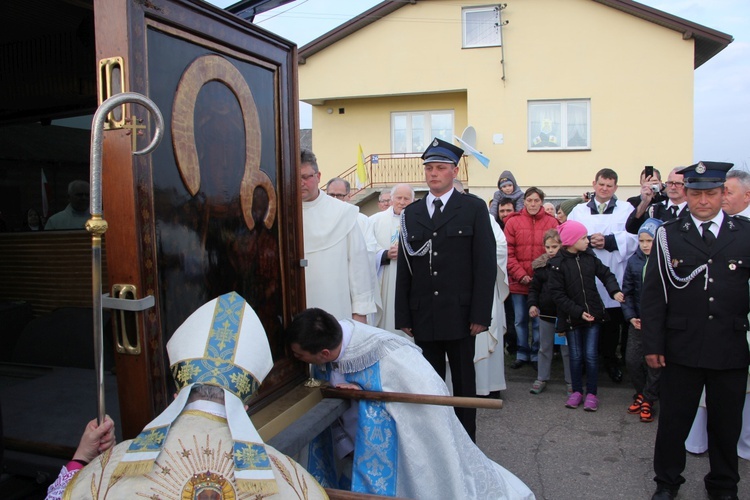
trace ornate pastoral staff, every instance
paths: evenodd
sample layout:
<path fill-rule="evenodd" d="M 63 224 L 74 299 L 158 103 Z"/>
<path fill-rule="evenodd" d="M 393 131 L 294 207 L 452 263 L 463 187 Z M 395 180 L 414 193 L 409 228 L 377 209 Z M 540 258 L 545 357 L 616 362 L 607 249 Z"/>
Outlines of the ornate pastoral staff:
<path fill-rule="evenodd" d="M 104 124 L 107 115 L 116 108 L 126 103 L 136 103 L 142 105 L 151 112 L 155 121 L 155 130 L 153 139 L 147 147 L 142 150 L 132 152 L 135 156 L 149 153 L 155 149 L 162 139 L 164 132 L 164 119 L 156 104 L 142 94 L 127 92 L 115 95 L 105 100 L 99 107 L 93 117 L 91 136 L 90 178 L 90 207 L 91 219 L 86 222 L 86 230 L 92 235 L 92 285 L 94 346 L 97 392 L 98 424 L 103 423 L 105 416 L 105 405 L 103 371 L 103 334 L 101 256 L 101 247 L 102 237 L 107 229 L 107 223 L 102 216 L 101 188 L 102 151 Z"/>

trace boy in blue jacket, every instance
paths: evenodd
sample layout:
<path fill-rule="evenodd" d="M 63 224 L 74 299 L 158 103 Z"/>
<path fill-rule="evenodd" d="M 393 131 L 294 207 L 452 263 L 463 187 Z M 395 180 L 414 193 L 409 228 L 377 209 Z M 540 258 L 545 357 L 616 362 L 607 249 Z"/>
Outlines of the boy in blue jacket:
<path fill-rule="evenodd" d="M 660 370 L 648 367 L 645 361 L 642 342 L 640 311 L 640 298 L 645 266 L 648 261 L 656 232 L 662 221 L 654 218 L 649 218 L 640 227 L 638 233 L 639 248 L 628 260 L 623 279 L 623 292 L 625 296 L 625 301 L 622 305 L 622 310 L 625 320 L 629 322 L 629 328 L 626 355 L 626 363 L 635 391 L 633 402 L 629 407 L 627 411 L 632 414 L 639 414 L 641 422 L 652 422 L 654 418 L 652 412 L 654 403 L 658 400 L 659 392 L 659 376 Z"/>

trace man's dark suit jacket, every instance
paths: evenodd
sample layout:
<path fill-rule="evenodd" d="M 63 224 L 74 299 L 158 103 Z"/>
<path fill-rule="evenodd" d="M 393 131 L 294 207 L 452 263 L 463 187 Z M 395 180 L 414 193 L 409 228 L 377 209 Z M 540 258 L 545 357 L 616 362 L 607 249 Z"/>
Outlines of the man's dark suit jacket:
<path fill-rule="evenodd" d="M 411 328 L 416 341 L 454 340 L 470 336 L 469 323 L 490 326 L 496 271 L 496 245 L 485 203 L 475 196 L 461 194 L 454 190 L 435 226 L 430 218 L 425 197 L 406 207 L 404 213 L 407 234 L 402 235 L 415 251 L 432 239 L 432 252 L 420 257 L 409 257 L 405 251 L 403 241 L 399 245 L 395 306 L 395 328 Z"/>
<path fill-rule="evenodd" d="M 641 310 L 643 348 L 645 354 L 663 354 L 667 365 L 671 362 L 689 367 L 721 370 L 747 368 L 750 361 L 747 339 L 749 301 L 748 280 L 750 276 L 750 223 L 745 219 L 730 217 L 725 213 L 718 237 L 710 247 L 706 244 L 690 216 L 682 217 L 665 223 L 660 230 L 666 232 L 670 260 L 678 277 L 685 277 L 702 264 L 708 264 L 708 283 L 702 271 L 684 288 L 676 288 L 669 283 L 664 260 L 665 249 L 655 241 L 647 264 L 641 297 Z M 667 301 L 662 283 L 667 283 Z"/>
<path fill-rule="evenodd" d="M 636 217 L 636 209 L 629 216 L 626 222 L 626 231 L 632 234 L 638 234 L 638 232 L 643 223 L 649 218 L 655 218 L 664 222 L 681 217 L 685 216 L 689 214 L 689 209 L 687 205 L 684 206 L 680 212 L 675 216 L 672 211 L 667 209 L 668 200 L 656 203 L 649 205 L 644 213 L 641 217 Z"/>

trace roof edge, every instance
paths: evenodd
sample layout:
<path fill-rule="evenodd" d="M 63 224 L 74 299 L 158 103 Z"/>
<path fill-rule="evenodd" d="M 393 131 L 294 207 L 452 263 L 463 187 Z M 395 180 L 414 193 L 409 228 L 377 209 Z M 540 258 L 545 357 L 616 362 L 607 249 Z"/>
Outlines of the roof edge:
<path fill-rule="evenodd" d="M 311 56 L 353 33 L 373 23 L 406 5 L 412 5 L 417 3 L 417 0 L 385 0 L 339 26 L 315 39 L 300 48 L 298 52 L 299 58 L 298 64 L 305 64 L 307 57 Z"/>
<path fill-rule="evenodd" d="M 681 33 L 684 39 L 695 38 L 694 59 L 694 69 L 698 68 L 733 42 L 734 38 L 730 35 L 687 20 L 649 6 L 630 0 L 593 0 L 593 1 Z M 305 64 L 306 58 L 319 52 L 349 35 L 379 20 L 404 6 L 417 4 L 417 0 L 385 0 L 359 15 L 310 42 L 299 49 L 299 64 Z"/>
<path fill-rule="evenodd" d="M 631 0 L 593 0 L 596 2 L 616 9 L 683 34 L 684 39 L 694 38 L 696 45 L 694 52 L 694 69 L 696 69 L 730 44 L 735 39 L 730 35 L 690 21 L 685 19 Z"/>

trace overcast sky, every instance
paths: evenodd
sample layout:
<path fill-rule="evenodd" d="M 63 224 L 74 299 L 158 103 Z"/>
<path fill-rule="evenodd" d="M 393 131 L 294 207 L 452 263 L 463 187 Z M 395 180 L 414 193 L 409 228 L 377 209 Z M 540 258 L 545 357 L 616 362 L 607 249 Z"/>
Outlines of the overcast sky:
<path fill-rule="evenodd" d="M 646 0 L 641 3 L 733 36 L 734 42 L 695 71 L 694 128 L 694 160 L 729 161 L 750 170 L 750 0 Z M 255 23 L 302 46 L 376 4 L 380 0 L 298 0 L 258 16 Z M 302 103 L 300 112 L 301 126 L 306 129 L 311 126 L 310 107 Z M 209 0 L 222 8 L 234 4 L 236 0 Z M 665 127 L 669 127 L 669 117 L 662 117 Z"/>

